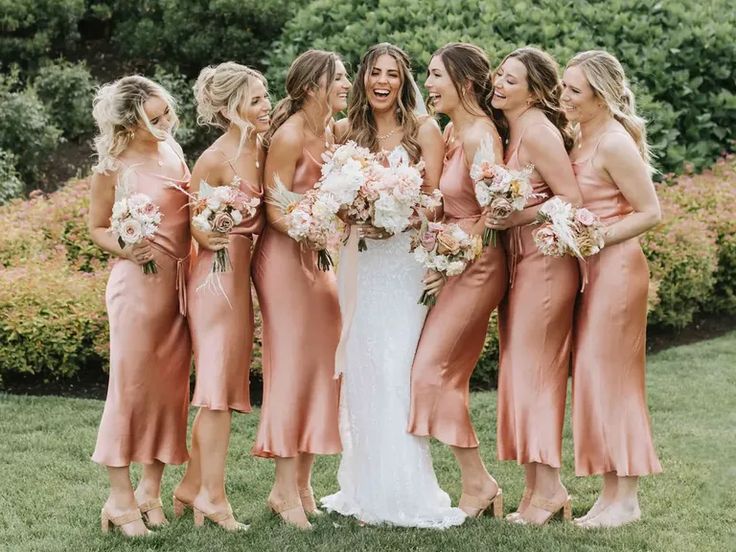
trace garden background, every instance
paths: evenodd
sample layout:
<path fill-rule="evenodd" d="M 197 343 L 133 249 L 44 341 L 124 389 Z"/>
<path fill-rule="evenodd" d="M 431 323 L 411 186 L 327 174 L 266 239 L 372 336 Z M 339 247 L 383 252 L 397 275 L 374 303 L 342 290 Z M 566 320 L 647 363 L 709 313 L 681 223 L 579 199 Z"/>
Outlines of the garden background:
<path fill-rule="evenodd" d="M 174 92 L 182 125 L 176 135 L 191 163 L 215 136 L 198 125 L 191 86 L 202 66 L 232 59 L 259 69 L 267 76 L 274 100 L 282 96 L 285 72 L 294 56 L 312 46 L 340 52 L 353 73 L 363 50 L 380 40 L 399 44 L 411 55 L 420 84 L 432 51 L 450 41 L 471 41 L 485 48 L 494 64 L 515 47 L 531 43 L 547 50 L 562 64 L 581 49 L 604 48 L 620 58 L 630 78 L 642 112 L 649 122 L 649 136 L 657 157 L 657 189 L 665 215 L 662 224 L 641 239 L 653 275 L 650 293 L 650 338 L 655 345 L 696 339 L 736 328 L 736 160 L 733 155 L 736 136 L 736 11 L 729 0 L 684 1 L 613 0 L 609 1 L 387 0 L 0 0 L 0 390 L 103 397 L 108 357 L 108 339 L 104 295 L 109 259 L 90 242 L 86 227 L 88 182 L 94 126 L 90 112 L 95 86 L 135 71 L 154 78 Z M 494 320 L 489 327 L 486 347 L 472 383 L 476 389 L 493 389 L 496 379 L 497 338 Z M 94 427 L 102 403 L 80 405 Z M 253 366 L 256 393 L 261 360 L 257 343 Z M 22 403 L 0 394 L 10 416 Z M 494 400 L 490 394 L 478 394 L 481 405 Z M 724 376 L 733 385 L 733 369 Z M 734 338 L 724 348 L 733 351 Z M 86 435 L 85 450 L 93 446 Z"/>

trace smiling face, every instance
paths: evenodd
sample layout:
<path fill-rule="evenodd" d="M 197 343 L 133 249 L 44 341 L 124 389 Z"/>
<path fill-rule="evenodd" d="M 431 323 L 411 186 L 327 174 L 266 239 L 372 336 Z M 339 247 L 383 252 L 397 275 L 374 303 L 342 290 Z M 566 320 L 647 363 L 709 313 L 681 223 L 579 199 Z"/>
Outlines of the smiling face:
<path fill-rule="evenodd" d="M 135 131 L 135 135 L 146 141 L 164 141 L 170 133 L 172 129 L 172 115 L 171 108 L 165 100 L 158 96 L 151 96 L 143 105 L 143 110 L 151 126 L 157 133 L 152 133 L 144 121 L 140 121 Z"/>
<path fill-rule="evenodd" d="M 403 84 L 403 80 L 400 68 L 396 59 L 392 56 L 388 54 L 382 54 L 375 61 L 370 69 L 366 73 L 364 79 L 365 93 L 369 103 L 374 112 L 384 112 L 394 109 Z"/>
<path fill-rule="evenodd" d="M 240 115 L 247 122 L 252 125 L 256 133 L 262 133 L 269 129 L 271 105 L 266 86 L 260 78 L 252 77 L 249 82 L 250 94 L 247 95 L 239 109 Z"/>
<path fill-rule="evenodd" d="M 494 77 L 494 93 L 492 102 L 492 106 L 497 109 L 504 111 L 512 111 L 520 109 L 529 104 L 532 98 L 528 85 L 527 79 L 528 73 L 524 64 L 514 57 L 508 57 L 497 70 Z"/>
<path fill-rule="evenodd" d="M 600 114 L 601 110 L 605 109 L 600 99 L 595 93 L 582 70 L 576 66 L 570 66 L 565 71 L 563 76 L 561 104 L 567 118 L 571 122 L 584 122 Z"/>
<path fill-rule="evenodd" d="M 347 103 L 348 93 L 351 87 L 351 84 L 347 76 L 346 70 L 342 61 L 337 60 L 335 66 L 335 72 L 333 82 L 327 85 L 327 101 L 333 114 L 339 113 L 347 108 Z M 323 82 L 325 77 L 320 80 Z"/>
<path fill-rule="evenodd" d="M 428 76 L 425 83 L 430 99 L 430 103 L 437 112 L 446 114 L 451 113 L 461 106 L 461 101 L 456 88 L 441 58 L 438 54 L 431 59 L 428 69 Z"/>

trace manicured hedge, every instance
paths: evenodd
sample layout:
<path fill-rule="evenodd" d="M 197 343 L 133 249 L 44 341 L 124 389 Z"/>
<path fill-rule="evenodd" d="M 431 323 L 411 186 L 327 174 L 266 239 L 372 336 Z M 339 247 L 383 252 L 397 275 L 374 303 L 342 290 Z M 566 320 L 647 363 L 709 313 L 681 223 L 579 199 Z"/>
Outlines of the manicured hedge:
<path fill-rule="evenodd" d="M 618 56 L 626 68 L 648 119 L 651 140 L 659 156 L 657 167 L 664 172 L 680 172 L 686 159 L 697 170 L 710 166 L 724 150 L 733 150 L 732 142 L 736 135 L 736 44 L 732 38 L 736 24 L 736 13 L 730 0 L 713 0 L 694 6 L 689 0 L 672 0 L 654 3 L 644 0 L 568 1 L 550 0 L 505 2 L 501 0 L 476 1 L 472 0 L 314 0 L 298 12 L 284 27 L 283 35 L 270 52 L 268 75 L 276 95 L 282 94 L 285 70 L 297 54 L 311 47 L 335 50 L 343 56 L 354 69 L 362 53 L 372 44 L 388 40 L 405 48 L 414 60 L 421 81 L 432 52 L 449 41 L 471 41 L 485 48 L 495 64 L 516 47 L 528 44 L 540 45 L 563 63 L 579 50 L 602 47 Z"/>

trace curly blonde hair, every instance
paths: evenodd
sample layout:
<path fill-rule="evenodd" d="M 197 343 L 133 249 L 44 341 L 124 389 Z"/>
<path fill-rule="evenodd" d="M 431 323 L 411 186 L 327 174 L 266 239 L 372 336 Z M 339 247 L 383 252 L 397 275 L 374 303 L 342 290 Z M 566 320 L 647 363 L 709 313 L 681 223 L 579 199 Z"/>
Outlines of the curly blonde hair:
<path fill-rule="evenodd" d="M 202 69 L 193 88 L 197 106 L 197 124 L 212 126 L 226 131 L 230 125 L 235 125 L 240 131 L 240 141 L 236 157 L 240 154 L 242 148 L 254 130 L 253 125 L 241 117 L 239 110 L 242 105 L 247 105 L 252 97 L 252 87 L 255 81 L 260 81 L 267 89 L 267 82 L 264 76 L 259 72 L 246 66 L 233 62 L 225 62 L 215 66 L 209 66 Z"/>
<path fill-rule="evenodd" d="M 94 145 L 98 159 L 96 164 L 93 168 L 94 172 L 105 173 L 119 168 L 118 156 L 129 146 L 135 129 L 141 125 L 159 139 L 164 140 L 167 134 L 153 127 L 143 108 L 146 101 L 153 97 L 161 98 L 169 106 L 169 117 L 172 123 L 172 135 L 179 123 L 175 113 L 175 101 L 168 91 L 158 84 L 145 77 L 138 75 L 132 75 L 104 85 L 100 87 L 93 101 L 93 115 L 100 133 L 94 138 Z"/>

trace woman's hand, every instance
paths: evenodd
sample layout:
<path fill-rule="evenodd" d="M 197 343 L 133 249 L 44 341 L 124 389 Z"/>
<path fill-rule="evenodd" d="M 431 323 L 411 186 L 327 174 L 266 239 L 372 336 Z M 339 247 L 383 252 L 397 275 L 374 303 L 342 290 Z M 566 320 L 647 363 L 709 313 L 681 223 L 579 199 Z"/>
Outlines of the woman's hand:
<path fill-rule="evenodd" d="M 226 248 L 229 243 L 229 237 L 227 233 L 213 232 L 200 232 L 198 242 L 207 249 L 213 251 L 217 251 Z"/>
<path fill-rule="evenodd" d="M 424 277 L 423 282 L 425 291 L 428 295 L 437 296 L 440 292 L 446 282 L 446 277 L 440 272 L 429 270 Z"/>
<path fill-rule="evenodd" d="M 121 256 L 137 264 L 142 266 L 154 259 L 153 258 L 153 248 L 148 240 L 144 240 L 134 245 L 129 245 L 122 249 L 122 254 Z"/>
<path fill-rule="evenodd" d="M 516 217 L 516 211 L 512 213 L 507 217 L 501 218 L 493 216 L 490 210 L 486 209 L 484 213 L 485 227 L 493 230 L 500 231 L 507 230 L 507 229 L 518 225 Z"/>

